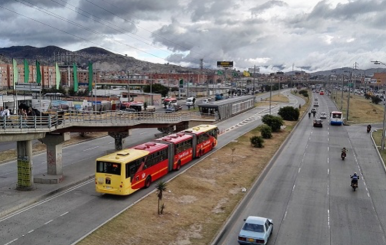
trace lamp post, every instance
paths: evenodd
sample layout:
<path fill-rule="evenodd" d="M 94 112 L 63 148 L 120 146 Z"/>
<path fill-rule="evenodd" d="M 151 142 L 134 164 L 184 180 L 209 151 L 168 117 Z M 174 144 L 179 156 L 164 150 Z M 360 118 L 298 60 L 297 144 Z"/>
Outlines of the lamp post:
<path fill-rule="evenodd" d="M 341 92 L 342 90 L 341 95 L 341 106 L 340 110 L 344 109 L 343 108 L 343 97 L 344 83 L 344 74 L 342 74 L 342 85 Z"/>
<path fill-rule="evenodd" d="M 348 82 L 348 88 L 349 92 L 348 92 L 347 107 L 347 123 L 349 120 L 349 112 L 350 98 L 350 94 L 351 88 L 350 90 L 350 85 L 352 81 L 352 71 L 350 74 L 349 84 Z"/>
<path fill-rule="evenodd" d="M 270 93 L 269 108 L 269 115 L 271 115 L 271 108 L 272 94 L 272 79 L 269 79 L 270 83 Z"/>
<path fill-rule="evenodd" d="M 386 103 L 384 103 L 384 111 L 383 126 L 382 130 L 381 147 L 381 151 L 383 151 L 385 146 L 385 130 L 386 114 Z M 382 62 L 375 60 L 377 61 L 370 61 L 373 63 L 377 65 L 380 65 L 381 64 L 386 66 L 386 64 Z"/>

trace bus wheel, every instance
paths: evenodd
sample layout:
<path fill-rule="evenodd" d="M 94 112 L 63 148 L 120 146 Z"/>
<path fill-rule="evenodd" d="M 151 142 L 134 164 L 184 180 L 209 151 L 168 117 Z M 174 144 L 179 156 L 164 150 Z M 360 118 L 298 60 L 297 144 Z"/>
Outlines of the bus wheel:
<path fill-rule="evenodd" d="M 181 167 L 181 164 L 180 159 L 177 164 L 176 171 L 179 171 Z"/>
<path fill-rule="evenodd" d="M 152 177 L 148 176 L 145 182 L 145 188 L 146 188 L 150 187 L 151 183 L 151 178 Z"/>

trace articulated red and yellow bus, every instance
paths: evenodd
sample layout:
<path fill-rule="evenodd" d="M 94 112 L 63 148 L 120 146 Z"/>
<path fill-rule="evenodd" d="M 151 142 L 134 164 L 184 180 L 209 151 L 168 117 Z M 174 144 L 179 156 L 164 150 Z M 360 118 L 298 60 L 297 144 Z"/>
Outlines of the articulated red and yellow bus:
<path fill-rule="evenodd" d="M 182 166 L 212 150 L 217 144 L 218 128 L 214 125 L 201 125 L 170 135 L 139 145 L 104 156 L 96 159 L 96 171 L 95 176 L 96 192 L 117 195 L 128 195 L 140 189 L 149 187 L 151 183 L 164 176 L 169 172 L 175 170 L 179 170 Z"/>

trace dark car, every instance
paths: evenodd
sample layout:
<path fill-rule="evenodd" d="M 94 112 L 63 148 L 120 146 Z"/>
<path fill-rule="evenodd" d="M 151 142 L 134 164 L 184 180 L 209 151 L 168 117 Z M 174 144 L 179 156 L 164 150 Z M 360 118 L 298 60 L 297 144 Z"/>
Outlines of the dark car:
<path fill-rule="evenodd" d="M 320 119 L 315 119 L 313 125 L 315 127 L 323 127 L 322 122 L 322 120 Z"/>

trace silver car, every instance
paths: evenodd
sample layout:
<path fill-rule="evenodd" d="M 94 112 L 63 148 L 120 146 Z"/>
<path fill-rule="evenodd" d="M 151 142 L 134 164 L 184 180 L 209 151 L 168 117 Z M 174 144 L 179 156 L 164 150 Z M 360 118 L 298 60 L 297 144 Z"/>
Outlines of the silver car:
<path fill-rule="evenodd" d="M 321 112 L 320 115 L 320 119 L 327 119 L 327 113 L 325 112 Z"/>
<path fill-rule="evenodd" d="M 239 233 L 238 238 L 238 242 L 240 245 L 259 244 L 267 244 L 273 230 L 273 224 L 272 220 L 267 218 L 255 216 L 249 216 L 248 218 L 243 221 L 245 221 Z"/>

